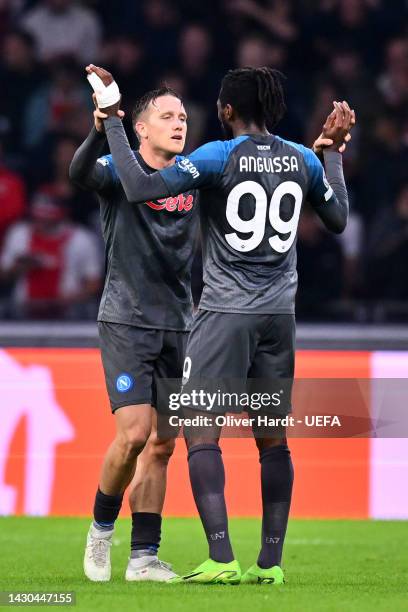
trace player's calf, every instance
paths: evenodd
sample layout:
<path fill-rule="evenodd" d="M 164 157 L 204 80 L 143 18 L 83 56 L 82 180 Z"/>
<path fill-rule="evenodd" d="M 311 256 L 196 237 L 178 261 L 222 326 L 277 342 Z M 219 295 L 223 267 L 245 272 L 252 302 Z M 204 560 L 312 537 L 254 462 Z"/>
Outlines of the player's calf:
<path fill-rule="evenodd" d="M 88 532 L 84 558 L 84 568 L 85 574 L 91 581 L 109 581 L 111 574 L 110 549 L 114 525 L 121 508 L 124 491 L 129 484 L 135 471 L 136 459 L 145 445 L 150 433 L 151 425 L 150 405 L 145 410 L 144 407 L 127 406 L 120 409 L 115 414 L 118 432 L 105 457 L 99 486 L 95 497 L 94 512 L 94 520 Z"/>

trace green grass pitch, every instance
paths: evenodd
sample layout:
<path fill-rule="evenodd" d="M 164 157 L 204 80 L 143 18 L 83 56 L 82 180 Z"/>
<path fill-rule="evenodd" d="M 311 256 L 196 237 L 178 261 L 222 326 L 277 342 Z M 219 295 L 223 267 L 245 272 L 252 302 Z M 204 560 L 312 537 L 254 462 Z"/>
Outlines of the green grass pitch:
<path fill-rule="evenodd" d="M 288 531 L 284 561 L 287 583 L 282 587 L 250 585 L 230 586 L 171 585 L 148 583 L 125 583 L 124 574 L 129 552 L 130 520 L 118 520 L 112 550 L 113 577 L 110 583 L 92 583 L 83 578 L 82 557 L 89 520 L 74 518 L 36 518 L 9 517 L 0 519 L 0 591 L 76 591 L 77 605 L 69 609 L 89 611 L 204 612 L 232 612 L 265 610 L 302 612 L 313 611 L 335 612 L 393 611 L 408 610 L 407 522 L 292 520 Z M 176 571 L 185 573 L 207 558 L 207 548 L 199 521 L 194 519 L 165 519 L 161 558 L 172 563 Z M 258 549 L 260 521 L 255 519 L 231 519 L 230 530 L 236 555 L 244 570 L 255 561 Z"/>

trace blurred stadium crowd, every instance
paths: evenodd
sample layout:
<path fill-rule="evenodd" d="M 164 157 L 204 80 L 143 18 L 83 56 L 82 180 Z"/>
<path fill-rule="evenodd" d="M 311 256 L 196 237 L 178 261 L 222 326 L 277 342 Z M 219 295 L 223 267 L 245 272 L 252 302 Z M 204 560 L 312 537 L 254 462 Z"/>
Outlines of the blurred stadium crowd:
<path fill-rule="evenodd" d="M 211 0 L 201 3 L 182 0 L 94 0 L 79 2 L 72 0 L 0 0 L 0 226 L 0 317 L 5 318 L 94 318 L 103 277 L 103 248 L 99 230 L 97 202 L 91 194 L 78 191 L 68 180 L 68 167 L 77 146 L 86 136 L 92 123 L 92 103 L 89 86 L 84 77 L 84 66 L 91 61 L 110 69 L 120 85 L 127 118 L 138 95 L 165 82 L 182 93 L 189 116 L 188 150 L 220 135 L 215 105 L 221 77 L 229 67 L 272 65 L 286 74 L 287 114 L 276 133 L 310 146 L 319 133 L 334 99 L 347 100 L 356 111 L 358 123 L 344 158 L 351 208 L 350 223 L 342 237 L 329 236 L 312 213 L 305 208 L 300 220 L 298 246 L 299 270 L 298 319 L 315 320 L 390 321 L 408 319 L 408 183 L 408 3 L 404 0 Z M 199 266 L 195 265 L 195 288 L 199 291 Z"/>

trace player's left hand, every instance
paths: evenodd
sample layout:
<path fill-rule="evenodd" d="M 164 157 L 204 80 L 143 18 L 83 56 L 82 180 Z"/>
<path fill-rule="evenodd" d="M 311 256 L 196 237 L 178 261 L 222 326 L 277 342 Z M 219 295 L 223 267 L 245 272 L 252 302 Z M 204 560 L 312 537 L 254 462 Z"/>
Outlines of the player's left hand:
<path fill-rule="evenodd" d="M 351 109 L 346 101 L 341 102 L 334 102 L 334 109 L 327 118 L 323 127 L 323 131 L 313 144 L 313 151 L 318 155 L 322 153 L 324 148 L 328 148 L 332 150 L 338 150 L 341 154 L 345 151 L 347 143 L 351 141 L 351 136 L 350 131 L 356 123 L 355 111 Z"/>
<path fill-rule="evenodd" d="M 96 66 L 92 64 L 90 64 L 86 67 L 86 71 L 89 75 L 93 73 L 97 75 L 102 81 L 104 86 L 107 87 L 113 83 L 114 83 L 114 79 L 111 73 L 101 67 Z M 100 110 L 109 117 L 113 116 L 117 116 L 120 106 L 121 97 L 118 101 L 110 106 L 104 107 Z"/>

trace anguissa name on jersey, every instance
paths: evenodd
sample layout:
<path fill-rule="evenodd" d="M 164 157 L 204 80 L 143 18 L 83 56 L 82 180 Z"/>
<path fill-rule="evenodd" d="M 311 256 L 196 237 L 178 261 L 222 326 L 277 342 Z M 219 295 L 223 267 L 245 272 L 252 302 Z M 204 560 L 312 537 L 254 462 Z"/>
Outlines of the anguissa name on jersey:
<path fill-rule="evenodd" d="M 239 168 L 240 172 L 274 173 L 299 171 L 298 158 L 293 155 L 291 156 L 277 156 L 273 157 L 253 156 L 241 156 L 239 159 Z"/>

